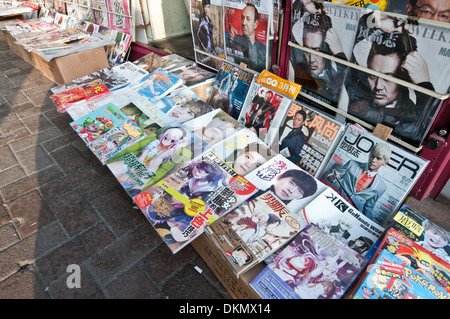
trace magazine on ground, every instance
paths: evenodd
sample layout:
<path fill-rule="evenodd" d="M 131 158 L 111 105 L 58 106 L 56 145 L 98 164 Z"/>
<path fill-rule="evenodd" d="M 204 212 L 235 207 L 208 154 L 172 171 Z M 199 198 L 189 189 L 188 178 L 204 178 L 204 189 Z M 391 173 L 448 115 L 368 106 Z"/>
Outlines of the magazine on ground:
<path fill-rule="evenodd" d="M 127 116 L 123 113 L 112 103 L 108 103 L 86 115 L 70 123 L 71 126 L 83 140 L 86 144 L 98 138 L 105 133 L 127 120 Z"/>
<path fill-rule="evenodd" d="M 292 32 L 291 37 L 292 42 L 308 49 L 318 51 L 342 60 L 348 61 L 351 57 L 360 12 L 360 8 L 328 2 L 320 3 L 300 0 L 293 4 Z M 343 64 L 291 45 L 290 50 L 290 61 L 288 75 L 288 80 L 302 84 L 302 90 L 307 94 L 337 108 L 340 93 L 348 68 Z"/>
<path fill-rule="evenodd" d="M 232 210 L 248 198 L 256 191 L 256 187 L 235 171 L 212 152 L 204 152 L 203 154 L 165 177 L 156 184 L 133 198 L 141 210 L 173 253 L 176 253 L 204 232 L 206 226 L 212 224 L 223 215 Z"/>
<path fill-rule="evenodd" d="M 182 123 L 186 122 L 205 114 L 214 110 L 213 107 L 208 104 L 195 93 L 191 88 L 188 87 L 173 91 L 170 95 L 169 95 L 153 102 L 154 105 L 160 109 L 170 117 L 179 122 Z"/>
<path fill-rule="evenodd" d="M 450 264 L 450 231 L 445 229 L 439 225 L 426 218 L 416 211 L 407 205 L 403 205 L 393 217 L 385 229 L 389 229 L 391 228 L 425 248 L 438 257 Z"/>
<path fill-rule="evenodd" d="M 224 36 L 223 0 L 212 0 L 210 1 L 190 0 L 190 20 L 194 49 L 195 59 L 197 63 L 202 64 L 216 70 L 218 70 L 221 61 L 225 59 Z M 201 52 L 207 53 L 203 55 Z"/>
<path fill-rule="evenodd" d="M 273 119 L 265 141 L 274 150 L 282 154 L 289 160 L 310 173 L 314 176 L 319 176 L 323 170 L 341 137 L 345 129 L 345 125 L 333 119 L 322 112 L 306 105 L 295 100 L 285 112 L 278 112 Z"/>
<path fill-rule="evenodd" d="M 393 16 L 386 12 L 364 10 L 359 21 L 351 62 L 355 63 L 371 71 L 382 73 L 418 86 L 416 90 L 389 80 L 378 77 L 361 70 L 353 69 L 348 74 L 345 82 L 346 94 L 342 94 L 339 101 L 339 108 L 373 125 L 382 123 L 393 128 L 393 135 L 414 146 L 419 146 L 426 135 L 441 105 L 441 100 L 419 90 L 425 89 L 442 94 L 447 94 L 450 84 L 450 80 L 447 75 L 450 71 L 448 60 L 450 49 L 450 42 L 443 40 L 450 36 L 450 29 L 427 20 L 420 20 L 413 23 L 404 16 Z"/>
<path fill-rule="evenodd" d="M 301 231 L 307 224 L 299 218 L 299 215 L 294 213 L 287 208 L 285 203 L 281 199 L 277 197 L 273 191 L 269 190 L 248 200 L 213 224 L 206 228 L 206 234 L 235 273 L 237 277 L 244 273 L 269 256 L 279 248 L 285 244 Z"/>
<path fill-rule="evenodd" d="M 121 151 L 126 148 L 130 146 L 146 136 L 145 132 L 131 120 L 127 118 L 127 120 L 118 126 L 110 130 L 104 134 L 100 137 L 94 140 L 87 144 L 88 147 L 101 162 L 105 164 L 107 160 Z"/>
<path fill-rule="evenodd" d="M 219 68 L 208 103 L 215 108 L 220 108 L 232 117 L 237 120 L 248 94 L 251 85 L 253 81 L 254 75 L 252 72 L 236 66 L 226 61 L 222 61 Z"/>
<path fill-rule="evenodd" d="M 257 194 L 262 193 L 267 190 L 272 190 L 278 198 L 284 202 L 292 213 L 296 214 L 300 214 L 301 210 L 317 196 L 324 191 L 327 187 L 313 176 L 285 158 L 282 154 L 278 154 L 245 176 L 252 183 L 257 186 L 259 190 Z"/>
<path fill-rule="evenodd" d="M 440 287 L 434 284 L 418 272 L 409 266 L 403 260 L 386 250 L 382 250 L 374 262 L 368 268 L 362 280 L 360 281 L 352 294 L 354 299 L 449 299 L 450 295 Z"/>
<path fill-rule="evenodd" d="M 273 15 L 273 1 L 260 1 L 249 3 L 238 1 L 228 0 L 224 0 L 224 21 L 226 60 L 239 65 L 243 62 L 250 69 L 259 72 L 269 68 L 269 25 L 271 20 L 270 15 Z"/>
<path fill-rule="evenodd" d="M 239 116 L 238 121 L 248 128 L 255 132 L 261 140 L 266 140 L 266 136 L 272 121 L 278 112 L 285 113 L 294 99 L 278 92 L 274 89 L 263 84 L 253 82 L 250 88 L 246 99 Z"/>
<path fill-rule="evenodd" d="M 311 223 L 297 235 L 289 245 L 285 247 L 269 265 L 250 282 L 250 286 L 264 299 L 340 299 L 363 270 L 368 260 Z"/>
<path fill-rule="evenodd" d="M 405 198 L 428 164 L 428 161 L 397 146 L 381 139 L 357 125 L 349 125 L 332 155 L 320 178 L 323 183 L 334 189 L 360 212 L 381 226 L 386 226 L 392 216 L 401 206 Z"/>
<path fill-rule="evenodd" d="M 213 145 L 218 142 L 244 128 L 244 126 L 238 122 L 224 111 L 220 109 L 215 109 L 207 113 L 191 120 L 183 123 L 187 129 L 195 134 L 201 139 L 209 145 Z"/>
<path fill-rule="evenodd" d="M 384 232 L 384 228 L 379 225 L 362 214 L 353 207 L 342 197 L 335 191 L 331 188 L 327 187 L 322 193 L 317 196 L 314 200 L 301 210 L 300 215 L 308 225 L 313 223 L 323 231 L 329 234 L 360 254 L 366 256 L 369 251 Z"/>
<path fill-rule="evenodd" d="M 376 253 L 375 258 L 382 250 L 386 250 L 403 260 L 406 264 L 420 273 L 425 277 L 448 292 L 450 293 L 450 264 L 437 256 L 417 243 L 391 228 L 387 232 Z"/>
<path fill-rule="evenodd" d="M 153 101 L 163 97 L 167 95 L 178 87 L 183 84 L 183 80 L 176 76 L 172 74 L 168 71 L 162 68 L 159 68 L 142 78 L 141 80 L 131 86 L 139 93 L 144 96 Z"/>
<path fill-rule="evenodd" d="M 245 128 L 211 146 L 211 150 L 220 158 L 222 159 L 231 167 L 242 176 L 246 176 L 246 175 L 266 162 L 270 159 L 274 157 L 277 153 L 273 151 L 251 131 Z"/>

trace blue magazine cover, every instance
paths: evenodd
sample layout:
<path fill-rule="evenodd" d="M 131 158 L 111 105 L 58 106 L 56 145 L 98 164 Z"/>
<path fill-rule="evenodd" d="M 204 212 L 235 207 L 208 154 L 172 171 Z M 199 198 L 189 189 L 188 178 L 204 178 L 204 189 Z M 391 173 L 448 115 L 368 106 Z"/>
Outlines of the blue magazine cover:
<path fill-rule="evenodd" d="M 155 100 L 165 96 L 178 87 L 183 84 L 183 80 L 166 70 L 162 68 L 159 68 L 154 71 L 146 76 L 137 83 L 133 87 L 138 93 L 150 99 L 151 100 Z"/>

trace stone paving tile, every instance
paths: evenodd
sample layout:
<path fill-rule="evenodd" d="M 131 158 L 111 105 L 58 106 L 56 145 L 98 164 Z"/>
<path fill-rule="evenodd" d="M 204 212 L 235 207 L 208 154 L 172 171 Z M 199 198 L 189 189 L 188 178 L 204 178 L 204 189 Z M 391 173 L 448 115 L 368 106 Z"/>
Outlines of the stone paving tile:
<path fill-rule="evenodd" d="M 144 273 L 139 267 L 135 266 L 130 269 L 123 274 L 118 277 L 118 278 L 105 288 L 107 293 L 110 298 L 121 299 L 159 299 L 164 298 L 159 290 Z"/>
<path fill-rule="evenodd" d="M 54 220 L 54 217 L 50 210 L 47 203 L 42 200 L 40 194 L 36 191 L 31 191 L 31 192 L 15 199 L 7 204 L 14 223 L 21 238 L 24 238 L 34 233 L 41 227 L 45 226 Z"/>

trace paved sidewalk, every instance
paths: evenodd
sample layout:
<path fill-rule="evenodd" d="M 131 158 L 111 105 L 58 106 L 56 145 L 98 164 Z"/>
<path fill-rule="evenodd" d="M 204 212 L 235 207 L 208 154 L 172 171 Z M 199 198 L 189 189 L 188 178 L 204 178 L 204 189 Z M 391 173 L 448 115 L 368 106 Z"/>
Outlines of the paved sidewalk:
<path fill-rule="evenodd" d="M 11 51 L 6 43 L 0 40 L 0 257 L 0 298 L 154 298 L 203 299 L 231 298 L 215 276 L 190 245 L 174 256 L 138 209 L 133 209 L 133 202 L 107 168 L 98 161 L 70 127 L 70 115 L 58 113 L 50 98 L 50 88 L 55 85 L 40 72 Z M 68 274 L 67 267 L 72 264 L 79 265 L 81 272 L 81 289 L 67 287 Z M 204 271 L 198 273 L 195 266 Z"/>

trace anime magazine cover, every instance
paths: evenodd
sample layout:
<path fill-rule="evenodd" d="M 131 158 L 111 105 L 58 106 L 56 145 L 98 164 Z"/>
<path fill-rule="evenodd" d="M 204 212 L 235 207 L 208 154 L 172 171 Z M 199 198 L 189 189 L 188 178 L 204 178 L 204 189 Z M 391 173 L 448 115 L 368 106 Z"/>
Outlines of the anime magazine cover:
<path fill-rule="evenodd" d="M 195 58 L 196 62 L 207 66 L 215 70 L 218 70 L 222 59 L 226 59 L 224 44 L 224 20 L 223 13 L 224 9 L 223 4 L 223 0 L 190 0 L 190 20 L 193 39 Z"/>
<path fill-rule="evenodd" d="M 120 111 L 113 103 L 107 103 L 98 109 L 70 123 L 71 126 L 83 140 L 86 144 L 98 138 L 105 133 L 127 120 L 127 116 Z"/>
<path fill-rule="evenodd" d="M 178 90 L 174 91 L 169 95 L 153 102 L 154 105 L 165 113 L 170 117 L 175 120 L 181 123 L 184 123 L 205 114 L 214 110 L 213 107 L 208 104 L 202 99 L 193 91 L 189 88 L 183 88 Z"/>
<path fill-rule="evenodd" d="M 245 63 L 247 67 L 257 72 L 261 72 L 265 69 L 269 69 L 269 25 L 271 21 L 270 15 L 273 14 L 273 1 L 244 1 L 224 0 L 224 21 L 225 39 L 226 59 L 236 64 Z"/>
<path fill-rule="evenodd" d="M 386 12 L 364 10 L 359 20 L 351 61 L 371 71 L 385 74 L 418 87 L 408 87 L 393 81 L 379 77 L 362 70 L 353 69 L 348 74 L 345 82 L 346 94 L 342 94 L 339 101 L 339 108 L 373 125 L 382 123 L 393 128 L 393 135 L 414 146 L 418 146 L 422 142 L 440 107 L 441 103 L 440 99 L 430 96 L 427 90 L 441 94 L 446 94 L 449 88 L 450 80 L 447 75 L 450 71 L 449 57 L 450 43 L 446 40 L 450 35 L 450 29 L 432 21 L 420 20 L 413 23 L 405 16 L 397 15 L 393 16 Z"/>
<path fill-rule="evenodd" d="M 292 24 L 291 42 L 295 45 L 290 45 L 290 62 L 288 76 L 288 80 L 302 84 L 302 90 L 307 94 L 337 108 L 339 98 L 348 67 L 341 63 L 299 48 L 295 44 L 305 48 L 317 51 L 348 62 L 351 57 L 360 12 L 360 8 L 328 2 L 320 2 L 308 0 L 297 0 L 292 3 Z"/>
<path fill-rule="evenodd" d="M 204 142 L 211 146 L 227 137 L 232 135 L 244 128 L 245 127 L 221 109 L 214 109 L 214 110 L 191 120 L 183 123 L 185 127 L 196 135 Z"/>
<path fill-rule="evenodd" d="M 301 221 L 296 214 L 294 214 L 287 208 L 285 203 L 278 198 L 272 191 L 266 191 L 258 196 L 254 197 L 227 214 L 218 221 L 207 227 L 206 234 L 218 249 L 237 276 L 248 270 L 271 254 L 286 243 L 306 226 L 306 223 Z"/>
<path fill-rule="evenodd" d="M 220 108 L 235 119 L 237 120 L 240 114 L 247 96 L 254 77 L 253 73 L 249 71 L 233 65 L 226 61 L 222 61 L 219 68 L 208 103 L 209 104 L 216 108 Z"/>
<path fill-rule="evenodd" d="M 273 151 L 251 131 L 245 128 L 213 145 L 211 149 L 218 157 L 222 159 L 240 175 L 245 176 L 252 171 L 266 162 L 277 154 Z"/>
<path fill-rule="evenodd" d="M 377 251 L 378 254 L 383 250 L 387 250 L 406 263 L 406 264 L 420 273 L 435 284 L 438 285 L 448 293 L 450 293 L 450 264 L 432 253 L 417 243 L 391 228 L 386 234 L 382 242 Z"/>
<path fill-rule="evenodd" d="M 271 263 L 265 267 L 263 271 L 252 280 L 250 284 L 263 299 L 340 299 L 364 268 L 368 260 L 312 224 L 302 230 L 289 245 L 285 247 Z"/>
<path fill-rule="evenodd" d="M 165 96 L 183 84 L 183 80 L 176 76 L 172 74 L 168 71 L 162 68 L 159 68 L 144 77 L 138 82 L 131 86 L 141 95 L 146 97 L 151 100 L 156 100 Z"/>
<path fill-rule="evenodd" d="M 423 247 L 438 257 L 450 264 L 450 232 L 426 218 L 424 217 L 416 211 L 404 204 L 393 217 L 386 229 L 390 229 L 391 228 Z"/>
<path fill-rule="evenodd" d="M 450 294 L 438 286 L 434 284 L 420 273 L 412 268 L 405 262 L 393 254 L 386 250 L 382 250 L 372 265 L 368 268 L 368 272 L 363 279 L 358 285 L 353 294 L 353 299 L 450 299 Z"/>
<path fill-rule="evenodd" d="M 206 226 L 212 224 L 219 218 L 239 205 L 253 194 L 257 190 L 255 186 L 246 180 L 212 152 L 204 152 L 203 154 L 165 177 L 156 184 L 134 198 L 143 213 L 174 254 L 204 232 Z"/>
<path fill-rule="evenodd" d="M 258 193 L 262 193 L 268 190 L 273 191 L 278 198 L 282 201 L 293 214 L 300 214 L 301 210 L 317 196 L 324 191 L 327 187 L 313 176 L 285 158 L 282 154 L 278 154 L 245 176 L 245 177 L 259 189 Z"/>
<path fill-rule="evenodd" d="M 395 145 L 378 138 L 358 125 L 349 125 L 331 157 L 320 178 L 322 182 L 335 190 L 361 213 L 383 227 L 398 209 L 414 184 L 420 176 L 429 162 L 419 157 L 406 151 Z"/>
<path fill-rule="evenodd" d="M 301 210 L 301 215 L 307 224 L 313 223 L 323 231 L 332 236 L 365 257 L 377 240 L 382 236 L 384 229 L 358 211 L 353 207 L 336 192 L 331 188 L 328 187 L 325 191 L 318 195 L 314 200 Z"/>
<path fill-rule="evenodd" d="M 130 146 L 135 143 L 141 139 L 146 135 L 144 131 L 132 121 L 128 119 L 120 125 L 110 130 L 104 134 L 100 137 L 90 142 L 87 146 L 102 163 L 103 165 L 110 158 L 118 153 L 124 149 Z"/>
<path fill-rule="evenodd" d="M 297 101 L 293 101 L 289 108 L 284 112 L 278 112 L 275 116 L 270 127 L 265 141 L 272 149 L 284 155 L 286 158 L 314 176 L 320 176 L 333 151 L 341 137 L 345 128 L 343 124 L 329 117 L 322 112 Z"/>
<path fill-rule="evenodd" d="M 239 116 L 238 121 L 258 135 L 260 139 L 265 140 L 268 131 L 274 118 L 278 112 L 285 113 L 289 107 L 293 100 L 293 99 L 283 94 L 279 93 L 275 90 L 265 85 L 254 82 L 249 90 L 248 95 L 242 108 Z"/>

